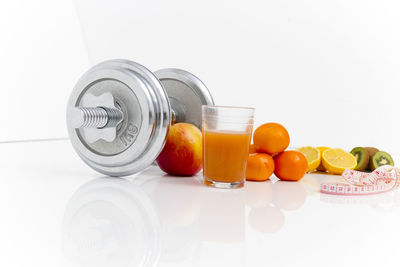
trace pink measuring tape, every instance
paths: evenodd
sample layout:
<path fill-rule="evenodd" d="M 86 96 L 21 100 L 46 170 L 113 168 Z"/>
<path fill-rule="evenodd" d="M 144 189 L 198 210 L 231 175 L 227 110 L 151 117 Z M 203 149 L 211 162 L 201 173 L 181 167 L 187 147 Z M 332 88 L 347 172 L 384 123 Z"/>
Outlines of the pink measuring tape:
<path fill-rule="evenodd" d="M 344 171 L 342 175 L 347 183 L 321 183 L 321 193 L 337 195 L 367 195 L 381 193 L 389 191 L 400 186 L 400 169 L 389 165 L 385 165 L 380 167 L 374 171 L 370 173 L 361 172 L 348 169 Z"/>

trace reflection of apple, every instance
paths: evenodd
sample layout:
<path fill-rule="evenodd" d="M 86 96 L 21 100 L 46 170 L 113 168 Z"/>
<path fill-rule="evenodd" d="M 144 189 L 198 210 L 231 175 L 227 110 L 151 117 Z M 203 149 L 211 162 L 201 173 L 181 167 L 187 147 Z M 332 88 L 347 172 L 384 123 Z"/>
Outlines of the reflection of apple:
<path fill-rule="evenodd" d="M 191 259 L 198 249 L 199 242 L 196 238 L 196 228 L 199 216 L 200 208 L 200 194 L 202 186 L 198 179 L 186 179 L 171 177 L 161 177 L 146 183 L 146 191 L 155 205 L 162 224 L 161 239 L 161 253 L 160 262 L 173 262 L 175 267 L 181 265 L 177 263 L 185 262 L 189 259 Z"/>
<path fill-rule="evenodd" d="M 245 187 L 245 197 L 246 205 L 253 208 L 256 207 L 262 207 L 267 205 L 271 203 L 272 197 L 272 188 L 271 184 L 273 184 L 269 181 L 265 181 L 263 182 L 246 182 Z"/>
<path fill-rule="evenodd" d="M 303 205 L 306 198 L 306 191 L 303 184 L 299 182 L 278 181 L 272 185 L 272 202 L 278 207 L 284 210 L 297 210 Z"/>
<path fill-rule="evenodd" d="M 194 175 L 200 171 L 202 167 L 202 136 L 200 130 L 194 125 L 186 123 L 177 123 L 172 125 L 169 131 L 165 146 L 157 159 L 158 166 L 167 173 L 173 175 L 178 175 L 189 176 Z"/>
<path fill-rule="evenodd" d="M 283 227 L 285 219 L 284 215 L 280 209 L 274 206 L 269 205 L 264 207 L 252 208 L 248 216 L 249 223 L 252 228 L 256 231 L 266 233 L 275 233 L 279 231 Z"/>

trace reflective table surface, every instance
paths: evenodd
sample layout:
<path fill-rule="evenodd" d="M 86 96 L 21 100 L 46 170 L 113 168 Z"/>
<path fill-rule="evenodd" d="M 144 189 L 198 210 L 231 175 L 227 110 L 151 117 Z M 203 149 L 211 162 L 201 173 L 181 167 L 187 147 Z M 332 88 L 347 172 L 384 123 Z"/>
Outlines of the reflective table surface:
<path fill-rule="evenodd" d="M 110 178 L 98 174 L 85 165 L 74 152 L 68 140 L 0 144 L 0 212 L 0 266 L 14 267 L 29 266 L 82 266 L 86 267 L 159 266 L 370 266 L 399 266 L 400 244 L 400 192 L 396 191 L 370 196 L 344 197 L 319 194 L 319 184 L 324 181 L 339 181 L 341 177 L 324 174 L 308 174 L 299 182 L 283 182 L 273 178 L 266 182 L 247 182 L 244 189 L 228 190 L 209 188 L 202 185 L 200 174 L 192 178 L 166 176 L 157 166 L 152 166 L 141 173 L 125 178 Z"/>

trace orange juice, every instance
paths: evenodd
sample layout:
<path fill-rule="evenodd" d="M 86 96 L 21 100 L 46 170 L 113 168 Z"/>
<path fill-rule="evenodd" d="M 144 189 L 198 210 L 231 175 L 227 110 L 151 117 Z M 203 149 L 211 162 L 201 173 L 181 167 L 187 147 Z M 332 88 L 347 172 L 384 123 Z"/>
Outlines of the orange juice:
<path fill-rule="evenodd" d="M 213 131 L 203 130 L 203 171 L 206 185 L 210 181 L 227 183 L 244 182 L 245 177 L 249 146 L 251 137 L 251 131 L 247 132 L 235 132 Z"/>

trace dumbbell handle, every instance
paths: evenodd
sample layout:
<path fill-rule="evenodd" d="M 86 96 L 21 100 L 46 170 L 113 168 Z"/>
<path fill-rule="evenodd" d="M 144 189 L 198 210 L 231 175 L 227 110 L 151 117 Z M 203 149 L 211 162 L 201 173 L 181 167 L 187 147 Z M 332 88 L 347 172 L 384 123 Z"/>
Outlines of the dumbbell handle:
<path fill-rule="evenodd" d="M 123 119 L 123 114 L 120 110 L 115 108 L 97 107 L 78 107 L 74 109 L 72 116 L 72 126 L 75 128 L 95 128 L 116 127 Z"/>

